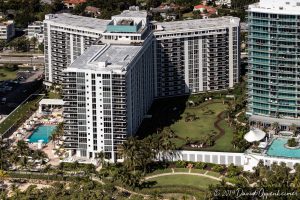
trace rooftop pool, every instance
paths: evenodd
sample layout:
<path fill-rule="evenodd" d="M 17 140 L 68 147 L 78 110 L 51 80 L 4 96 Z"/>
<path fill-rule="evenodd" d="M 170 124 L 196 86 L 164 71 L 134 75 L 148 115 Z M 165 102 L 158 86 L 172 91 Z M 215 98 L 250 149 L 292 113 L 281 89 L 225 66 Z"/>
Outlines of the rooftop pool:
<path fill-rule="evenodd" d="M 43 140 L 43 143 L 47 143 L 49 142 L 48 140 L 49 136 L 53 133 L 56 127 L 57 126 L 49 125 L 40 125 L 42 126 L 38 126 L 28 138 L 29 142 L 32 143 L 37 143 L 39 139 L 40 140 Z"/>
<path fill-rule="evenodd" d="M 269 148 L 268 147 L 267 154 L 269 156 L 281 157 L 294 158 L 300 158 L 300 148 L 298 149 L 290 149 L 285 147 L 284 145 L 287 143 L 288 139 L 282 138 L 278 138 L 274 140 Z"/>

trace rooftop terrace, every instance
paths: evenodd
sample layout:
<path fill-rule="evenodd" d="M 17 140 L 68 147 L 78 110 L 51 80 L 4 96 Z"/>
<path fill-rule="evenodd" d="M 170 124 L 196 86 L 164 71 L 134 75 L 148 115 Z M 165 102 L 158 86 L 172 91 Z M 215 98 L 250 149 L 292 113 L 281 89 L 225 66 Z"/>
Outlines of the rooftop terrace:
<path fill-rule="evenodd" d="M 168 22 L 153 22 L 153 24 L 157 26 L 157 28 L 154 32 L 167 31 L 193 30 L 206 29 L 220 27 L 227 27 L 235 25 L 239 25 L 240 19 L 236 17 L 222 17 L 220 18 L 199 19 L 193 20 L 176 21 Z"/>
<path fill-rule="evenodd" d="M 52 14 L 46 15 L 45 21 L 50 22 L 52 22 L 64 26 L 80 27 L 82 30 L 82 28 L 91 29 L 104 32 L 106 29 L 107 24 L 111 21 L 109 20 L 99 19 L 95 18 L 79 16 L 66 13 L 63 13 L 59 14 Z"/>
<path fill-rule="evenodd" d="M 125 70 L 129 63 L 133 60 L 140 50 L 142 46 L 108 45 L 94 45 L 89 48 L 78 58 L 74 61 L 68 69 L 75 69 L 73 68 L 82 69 L 88 69 L 98 71 Z"/>

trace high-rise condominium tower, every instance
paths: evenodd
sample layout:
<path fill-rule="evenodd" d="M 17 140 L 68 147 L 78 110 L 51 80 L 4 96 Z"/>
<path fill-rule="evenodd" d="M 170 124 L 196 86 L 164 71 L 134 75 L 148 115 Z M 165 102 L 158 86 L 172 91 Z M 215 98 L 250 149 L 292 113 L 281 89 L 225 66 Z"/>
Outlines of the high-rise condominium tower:
<path fill-rule="evenodd" d="M 249 6 L 248 12 L 249 32 L 249 72 L 248 76 L 249 100 L 248 110 L 247 114 L 250 115 L 250 120 L 270 124 L 277 122 L 284 128 L 294 123 L 300 125 L 298 118 L 300 117 L 300 59 L 300 0 L 287 0 L 283 1 L 277 0 L 261 0 L 260 2 Z"/>
<path fill-rule="evenodd" d="M 118 153 L 118 145 L 122 143 L 127 136 L 135 134 L 155 98 L 182 95 L 193 93 L 226 89 L 234 86 L 238 82 L 239 74 L 239 19 L 234 17 L 225 17 L 213 19 L 157 23 L 159 22 L 149 22 L 147 12 L 136 9 L 124 11 L 119 15 L 113 16 L 110 21 L 92 21 L 96 26 L 88 30 L 89 38 L 81 34 L 87 34 L 86 27 L 88 23 L 85 18 L 76 20 L 76 35 L 73 28 L 69 31 L 63 24 L 62 17 L 66 17 L 65 21 L 70 22 L 73 16 L 64 14 L 56 15 L 44 22 L 51 30 L 44 30 L 52 35 L 46 43 L 46 59 L 52 60 L 46 64 L 46 72 L 49 82 L 51 77 L 54 83 L 62 82 L 63 96 L 65 103 L 64 112 L 66 141 L 65 146 L 71 154 L 75 154 L 84 157 L 94 158 L 102 150 L 111 161 L 115 161 L 119 158 Z M 60 17 L 61 27 L 53 26 Z M 64 53 L 55 53 L 52 46 Z M 57 56 L 63 55 L 66 59 L 61 60 Z M 81 29 L 79 23 L 87 23 Z M 60 42 L 67 45 L 61 47 Z M 63 36 L 58 40 L 59 35 Z"/>

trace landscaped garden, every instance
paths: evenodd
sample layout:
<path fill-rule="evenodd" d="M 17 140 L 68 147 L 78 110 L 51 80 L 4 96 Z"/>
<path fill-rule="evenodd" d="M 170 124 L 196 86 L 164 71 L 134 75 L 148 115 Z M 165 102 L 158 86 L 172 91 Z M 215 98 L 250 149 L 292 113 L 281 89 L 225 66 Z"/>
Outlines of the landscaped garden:
<path fill-rule="evenodd" d="M 144 138 L 150 135 L 155 135 L 160 134 L 169 139 L 174 145 L 176 149 L 195 150 L 213 151 L 232 152 L 243 151 L 248 147 L 246 142 L 243 138 L 244 134 L 247 133 L 249 126 L 245 123 L 237 123 L 236 115 L 245 109 L 246 101 L 246 86 L 245 82 L 242 82 L 232 90 L 217 92 L 209 92 L 187 96 L 176 97 L 156 100 L 153 104 L 149 112 L 150 117 L 144 120 L 137 134 L 138 138 Z"/>
<path fill-rule="evenodd" d="M 156 185 L 154 186 L 168 186 L 172 185 L 179 186 L 191 186 L 196 187 L 201 189 L 205 189 L 208 188 L 209 185 L 214 185 L 219 183 L 219 181 L 215 180 L 210 178 L 197 176 L 193 175 L 180 175 L 175 174 L 177 175 L 170 175 L 152 178 L 153 179 L 149 179 L 149 181 L 156 181 Z"/>
<path fill-rule="evenodd" d="M 233 129 L 225 120 L 226 117 L 225 113 L 227 109 L 227 104 L 218 99 L 207 100 L 196 105 L 193 101 L 187 99 L 187 97 L 179 97 L 168 99 L 169 104 L 163 101 L 156 103 L 152 112 L 152 119 L 148 120 L 150 122 L 143 124 L 148 128 L 142 128 L 144 134 L 150 134 L 158 131 L 152 128 L 157 125 L 159 131 L 170 134 L 171 141 L 175 144 L 177 148 L 191 148 L 207 150 L 222 151 L 234 151 L 233 145 L 231 143 L 233 136 Z M 152 127 L 148 125 L 152 124 Z"/>
<path fill-rule="evenodd" d="M 36 95 L 32 95 L 29 99 L 12 112 L 0 125 L 0 135 L 4 134 L 8 129 L 14 125 L 19 124 L 26 120 L 32 113 L 33 111 L 37 110 L 38 106 L 37 104 L 43 97 L 44 96 Z"/>

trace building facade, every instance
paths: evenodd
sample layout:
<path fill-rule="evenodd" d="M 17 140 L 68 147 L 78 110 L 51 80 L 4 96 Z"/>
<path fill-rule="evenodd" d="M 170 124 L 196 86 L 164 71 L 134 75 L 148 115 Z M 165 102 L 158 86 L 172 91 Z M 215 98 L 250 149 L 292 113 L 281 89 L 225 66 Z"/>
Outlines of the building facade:
<path fill-rule="evenodd" d="M 44 22 L 45 40 L 46 80 L 53 83 L 62 84 L 64 104 L 65 147 L 71 155 L 90 158 L 95 158 L 99 152 L 105 152 L 106 158 L 114 162 L 119 159 L 118 148 L 125 138 L 136 133 L 142 121 L 150 108 L 154 98 L 166 97 L 226 89 L 232 87 L 238 82 L 239 74 L 239 19 L 232 17 L 204 20 L 195 20 L 180 22 L 150 23 L 146 12 L 134 7 L 113 17 L 109 21 L 62 14 L 48 16 Z"/>
<path fill-rule="evenodd" d="M 30 39 L 34 37 L 38 40 L 39 43 L 42 43 L 44 40 L 43 26 L 43 22 L 39 21 L 37 21 L 33 22 L 34 23 L 28 25 L 27 32 L 28 38 Z"/>
<path fill-rule="evenodd" d="M 231 88 L 239 81 L 240 50 L 239 27 L 239 19 L 234 17 L 225 17 L 221 18 L 217 18 L 201 20 L 195 20 L 155 23 L 153 25 L 155 40 L 153 41 L 155 52 L 155 68 L 156 98 L 180 95 L 186 95 L 192 93 L 197 93 L 209 91 L 216 91 Z"/>
<path fill-rule="evenodd" d="M 107 159 L 112 161 L 116 161 L 121 158 L 117 153 L 120 144 L 130 135 L 134 135 L 151 105 L 154 97 L 153 70 L 153 62 L 151 58 L 152 50 L 150 43 L 149 46 L 133 46 L 109 45 L 93 45 L 69 67 L 64 71 L 63 92 L 65 106 L 64 110 L 65 128 L 65 147 L 70 151 L 70 155 L 76 155 L 82 157 L 95 158 L 100 151 L 104 152 Z"/>
<path fill-rule="evenodd" d="M 275 122 L 279 123 L 283 129 L 294 123 L 300 126 L 299 120 L 300 114 L 300 89 L 298 85 L 300 82 L 300 64 L 299 60 L 300 52 L 299 34 L 300 6 L 300 0 L 277 1 L 273 0 L 261 0 L 260 2 L 249 6 L 248 12 L 249 32 L 249 63 L 248 86 L 249 96 L 248 113 L 251 121 L 258 121 L 269 125 Z"/>
<path fill-rule="evenodd" d="M 3 40 L 9 41 L 10 40 L 15 36 L 15 27 L 14 22 L 13 20 L 10 20 L 6 21 L 0 22 L 0 39 Z"/>
<path fill-rule="evenodd" d="M 66 68 L 79 56 L 89 47 L 93 44 L 99 39 L 106 28 L 106 24 L 110 21 L 74 15 L 64 13 L 62 14 L 50 14 L 45 16 L 44 25 L 44 37 L 45 59 L 45 81 L 47 85 L 47 83 L 62 84 L 62 70 Z"/>

